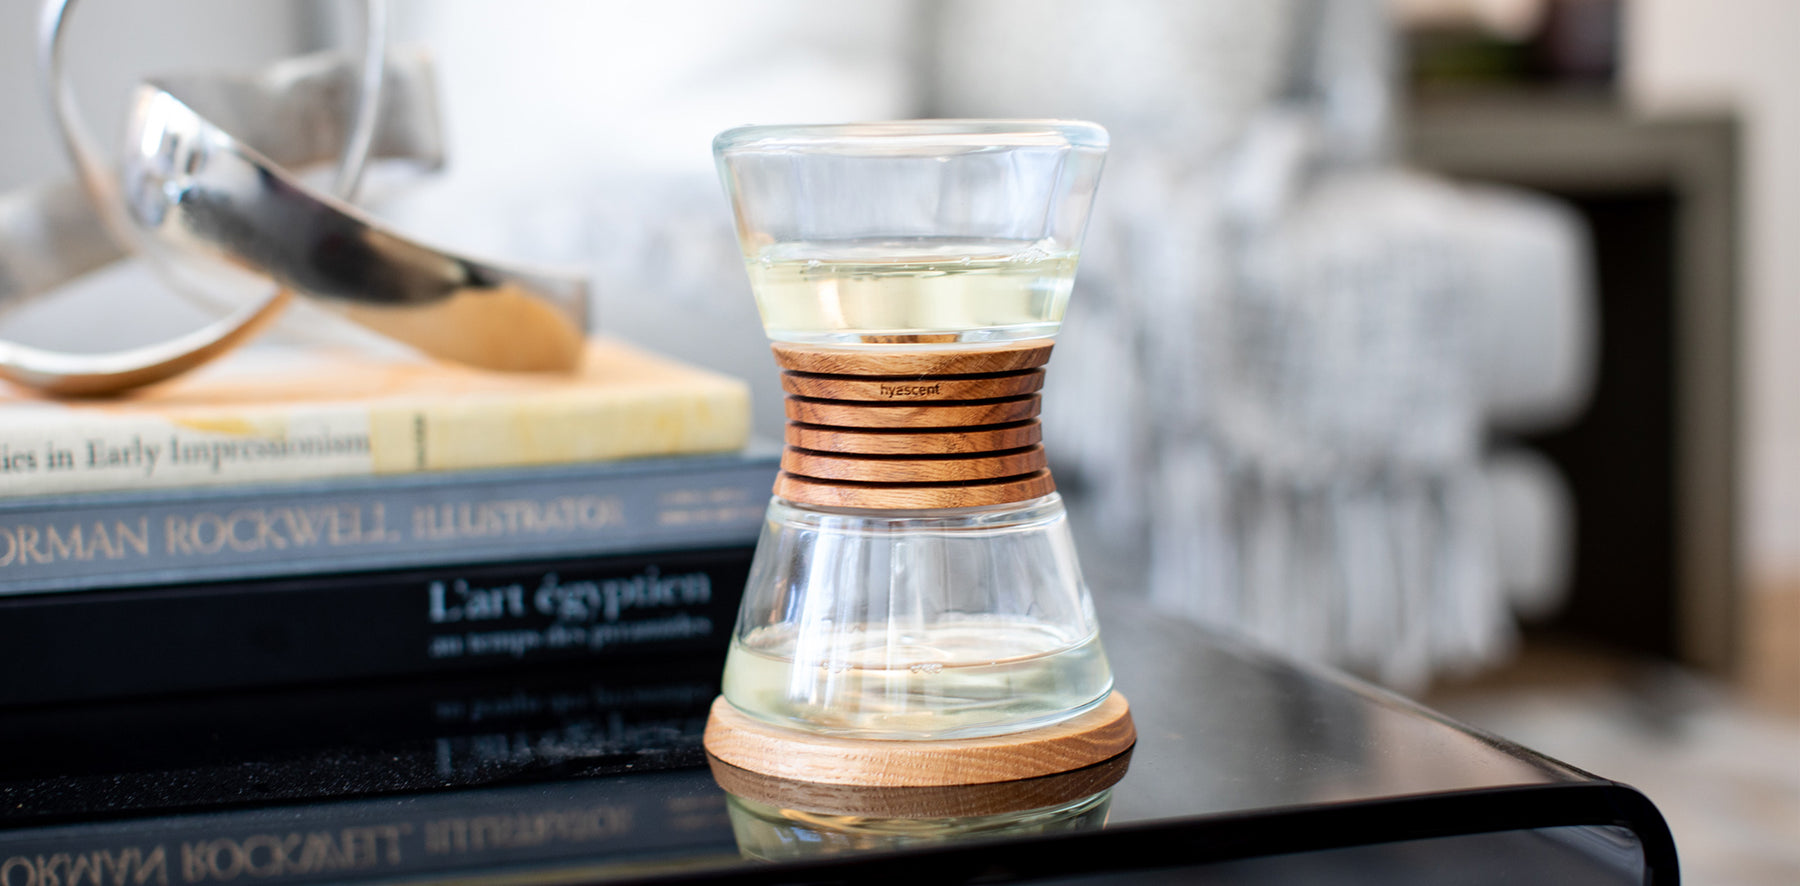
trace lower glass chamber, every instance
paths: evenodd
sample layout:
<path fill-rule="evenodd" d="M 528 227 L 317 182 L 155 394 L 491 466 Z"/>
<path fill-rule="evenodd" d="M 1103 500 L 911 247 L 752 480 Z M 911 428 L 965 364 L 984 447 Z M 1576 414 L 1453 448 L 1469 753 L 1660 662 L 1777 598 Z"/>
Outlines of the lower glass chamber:
<path fill-rule="evenodd" d="M 825 508 L 772 499 L 725 668 L 723 695 L 738 711 L 772 724 L 824 734 L 873 739 L 953 739 L 1005 734 L 1053 724 L 1087 711 L 1103 701 L 1113 686 L 1088 590 L 1084 585 L 1061 497 L 1054 493 L 1027 501 L 977 508 L 919 511 Z"/>

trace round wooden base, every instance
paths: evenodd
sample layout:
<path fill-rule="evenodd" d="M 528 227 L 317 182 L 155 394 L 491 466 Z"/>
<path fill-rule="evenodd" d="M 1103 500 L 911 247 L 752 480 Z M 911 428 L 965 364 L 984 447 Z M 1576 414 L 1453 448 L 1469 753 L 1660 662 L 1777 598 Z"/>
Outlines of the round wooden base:
<path fill-rule="evenodd" d="M 1126 698 L 1115 690 L 1097 707 L 1062 723 L 1023 732 L 972 739 L 920 740 L 868 740 L 814 734 L 770 725 L 743 715 L 721 697 L 714 702 L 704 736 L 705 748 L 717 759 L 740 769 L 790 781 L 876 787 L 917 787 L 984 784 L 1020 780 L 1068 772 L 1109 760 L 1130 749 L 1137 739 Z"/>
<path fill-rule="evenodd" d="M 885 819 L 923 819 L 981 817 L 1028 811 L 1079 801 L 1112 787 L 1127 773 L 1131 754 L 1129 750 L 1100 763 L 1068 772 L 1024 780 L 981 784 L 910 787 L 877 787 L 797 781 L 774 777 L 733 766 L 709 754 L 709 766 L 718 785 L 731 794 L 770 806 L 815 814 Z"/>

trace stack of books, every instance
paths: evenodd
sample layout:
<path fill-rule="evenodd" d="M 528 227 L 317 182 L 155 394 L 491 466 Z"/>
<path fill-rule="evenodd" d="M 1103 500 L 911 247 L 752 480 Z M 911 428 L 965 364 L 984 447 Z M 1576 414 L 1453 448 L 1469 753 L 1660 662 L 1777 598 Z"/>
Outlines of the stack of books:
<path fill-rule="evenodd" d="M 749 397 L 743 382 L 599 339 L 575 375 L 498 374 L 421 361 L 274 349 L 244 352 L 190 377 L 113 401 L 51 401 L 0 388 L 0 704 L 23 704 L 477 669 L 574 659 L 636 659 L 725 648 L 779 458 L 775 447 L 748 451 Z"/>

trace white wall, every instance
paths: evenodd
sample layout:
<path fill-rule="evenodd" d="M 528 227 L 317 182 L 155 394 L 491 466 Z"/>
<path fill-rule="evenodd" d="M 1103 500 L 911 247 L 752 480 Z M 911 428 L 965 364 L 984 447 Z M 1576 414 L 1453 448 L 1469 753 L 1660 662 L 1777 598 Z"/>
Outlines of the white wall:
<path fill-rule="evenodd" d="M 1742 453 L 1744 564 L 1753 584 L 1768 586 L 1800 580 L 1800 2 L 1792 0 L 1635 0 L 1627 5 L 1624 84 L 1633 104 L 1652 114 L 1698 109 L 1734 108 L 1745 123 L 1741 271 L 1745 299 L 1741 319 L 1744 437 Z"/>
<path fill-rule="evenodd" d="M 503 259 L 583 267 L 594 284 L 595 329 L 751 381 L 757 433 L 779 438 L 782 420 L 778 379 L 749 290 L 709 146 L 716 133 L 742 123 L 811 122 L 910 117 L 916 105 L 911 50 L 917 4 L 908 0 L 660 0 L 656 2 L 549 0 L 505 4 L 484 0 L 396 0 L 393 12 L 393 40 L 427 45 L 438 64 L 449 155 L 446 174 L 374 209 L 423 240 Z"/>
<path fill-rule="evenodd" d="M 306 23 L 306 0 L 258 0 L 254 2 L 220 2 L 216 0 L 87 0 L 76 7 L 67 26 L 68 63 L 74 85 L 95 130 L 108 145 L 122 127 L 130 89 L 146 74 L 186 70 L 259 65 L 300 51 L 315 39 Z M 30 0 L 5 0 L 0 3 L 0 122 L 0 191 L 73 173 L 55 136 L 36 70 L 35 38 L 41 4 Z"/>

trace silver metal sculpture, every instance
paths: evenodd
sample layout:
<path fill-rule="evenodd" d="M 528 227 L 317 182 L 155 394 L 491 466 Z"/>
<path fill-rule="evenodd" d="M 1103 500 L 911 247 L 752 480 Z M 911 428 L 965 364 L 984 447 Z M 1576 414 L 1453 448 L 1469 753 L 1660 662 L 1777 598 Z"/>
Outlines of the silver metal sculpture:
<path fill-rule="evenodd" d="M 283 309 L 295 293 L 310 297 L 351 320 L 438 357 L 490 368 L 516 370 L 568 370 L 578 364 L 586 323 L 587 283 L 579 275 L 527 270 L 449 254 L 391 231 L 347 202 L 356 191 L 366 160 L 386 129 L 381 101 L 391 65 L 385 54 L 385 2 L 369 0 L 354 109 L 339 155 L 336 198 L 321 193 L 196 109 L 185 94 L 207 92 L 207 84 L 170 79 L 143 84 L 134 99 L 121 164 L 111 169 L 83 123 L 65 77 L 63 47 L 73 0 L 48 0 L 39 30 L 39 64 L 62 137 L 101 225 L 124 250 L 146 257 L 172 286 L 204 303 L 232 305 L 226 317 L 169 342 L 105 354 L 66 354 L 0 341 L 0 377 L 55 395 L 103 395 L 158 381 L 203 364 L 250 338 Z M 270 99 L 296 83 L 278 77 L 233 87 L 214 85 L 210 96 L 238 121 L 254 127 L 281 119 Z M 72 265 L 92 265 L 105 255 L 91 248 L 73 250 Z M 317 143 L 304 133 L 277 131 L 271 144 Z M 38 217 L 68 220 L 75 229 L 87 221 L 64 206 Z M 56 269 L 40 270 L 34 283 L 54 282 Z M 47 198 L 67 204 L 68 191 L 52 189 Z M 291 155 L 319 153 L 295 147 Z"/>

